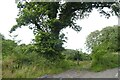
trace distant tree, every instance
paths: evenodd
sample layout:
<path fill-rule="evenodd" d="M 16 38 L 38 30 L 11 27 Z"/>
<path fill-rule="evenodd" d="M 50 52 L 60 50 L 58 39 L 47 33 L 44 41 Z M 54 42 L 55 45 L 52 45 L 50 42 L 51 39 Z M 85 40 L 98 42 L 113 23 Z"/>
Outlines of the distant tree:
<path fill-rule="evenodd" d="M 82 53 L 81 56 L 81 60 L 83 61 L 87 61 L 92 60 L 92 59 L 91 55 L 86 53 Z"/>
<path fill-rule="evenodd" d="M 4 35 L 0 33 L 0 39 L 4 40 L 6 38 L 3 36 Z"/>
<path fill-rule="evenodd" d="M 71 49 L 66 49 L 61 53 L 66 56 L 64 57 L 69 60 L 74 60 L 75 53 L 78 51 Z"/>
<path fill-rule="evenodd" d="M 2 55 L 3 57 L 9 55 L 13 54 L 14 53 L 14 49 L 15 49 L 17 45 L 18 44 L 13 41 L 8 39 L 9 40 L 2 40 Z"/>

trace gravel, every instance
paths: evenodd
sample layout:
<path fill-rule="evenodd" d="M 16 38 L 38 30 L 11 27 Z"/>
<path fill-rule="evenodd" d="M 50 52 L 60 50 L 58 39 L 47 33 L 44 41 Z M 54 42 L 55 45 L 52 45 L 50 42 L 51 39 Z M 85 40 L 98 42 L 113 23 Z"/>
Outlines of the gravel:
<path fill-rule="evenodd" d="M 65 72 L 58 74 L 50 76 L 53 78 L 118 78 L 118 68 L 113 68 L 115 69 L 109 69 L 104 71 L 98 72 L 92 72 L 85 70 L 80 71 L 78 70 L 69 70 Z"/>

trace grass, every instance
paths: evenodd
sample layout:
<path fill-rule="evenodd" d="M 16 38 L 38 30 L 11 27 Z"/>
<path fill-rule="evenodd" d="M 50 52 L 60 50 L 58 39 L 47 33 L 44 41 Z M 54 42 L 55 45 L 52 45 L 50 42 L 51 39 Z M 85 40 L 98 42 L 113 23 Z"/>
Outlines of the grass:
<path fill-rule="evenodd" d="M 91 65 L 91 61 L 81 61 L 80 60 L 79 65 L 77 65 L 73 66 L 73 69 L 80 70 L 90 70 Z M 76 63 L 76 62 L 75 61 L 75 63 Z"/>
<path fill-rule="evenodd" d="M 99 60 L 95 58 L 92 62 L 91 70 L 96 72 L 103 71 L 107 69 L 115 68 L 118 67 L 118 55 L 116 54 L 112 54 L 108 53 L 106 54 L 102 56 L 101 55 Z"/>
<path fill-rule="evenodd" d="M 117 59 L 115 58 L 117 58 L 116 54 L 109 55 L 107 54 L 102 57 L 103 58 L 99 61 L 100 62 L 93 65 L 92 61 L 80 61 L 78 66 L 76 61 L 68 60 L 62 60 L 56 63 L 52 64 L 47 63 L 44 58 L 38 58 L 37 54 L 35 57 L 34 55 L 32 56 L 36 58 L 34 59 L 33 60 L 32 64 L 28 64 L 24 63 L 25 64 L 19 64 L 15 62 L 17 60 L 19 56 L 12 55 L 8 56 L 4 59 L 3 60 L 3 65 L 2 63 L 3 69 L 3 73 L 2 71 L 3 78 L 36 78 L 44 75 L 47 74 L 49 75 L 58 74 L 70 69 L 83 70 L 87 70 L 96 71 L 96 72 L 111 68 L 117 67 L 117 61 L 116 63 Z M 20 59 L 22 59 L 21 57 Z"/>
<path fill-rule="evenodd" d="M 3 60 L 3 66 L 2 64 L 3 68 L 3 73 L 2 71 L 3 78 L 36 78 L 44 75 L 47 74 L 49 75 L 58 74 L 70 69 L 77 69 L 81 70 L 87 68 L 86 66 L 87 66 L 89 62 L 88 61 L 80 62 L 80 63 L 78 66 L 75 61 L 67 60 L 62 60 L 54 64 L 44 64 L 45 60 L 39 58 L 39 60 L 38 60 L 35 62 L 34 62 L 31 64 L 30 65 L 25 63 L 26 64 L 19 64 L 15 62 L 17 58 L 15 55 L 10 55 L 12 56 L 8 56 L 4 59 Z M 41 61 L 42 60 L 44 61 Z"/>
<path fill-rule="evenodd" d="M 16 56 L 12 55 L 11 56 L 7 56 L 4 60 L 3 58 L 3 63 L 2 67 L 3 65 L 3 70 L 2 72 L 3 78 L 34 78 L 42 76 L 46 74 L 55 74 L 60 73 L 66 70 L 70 69 L 70 64 L 72 64 L 66 61 L 64 61 L 64 60 L 52 65 L 44 64 L 44 63 L 43 61 L 33 62 L 34 63 L 30 65 L 26 64 L 19 64 L 15 62 L 16 58 Z M 20 67 L 17 67 L 18 66 Z"/>

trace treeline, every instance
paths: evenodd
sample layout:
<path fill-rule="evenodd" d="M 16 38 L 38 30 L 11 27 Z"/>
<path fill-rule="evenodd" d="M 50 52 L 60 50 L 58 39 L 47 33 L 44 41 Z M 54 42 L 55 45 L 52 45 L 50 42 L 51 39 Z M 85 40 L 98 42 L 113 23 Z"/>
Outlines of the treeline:
<path fill-rule="evenodd" d="M 67 49 L 63 51 L 62 54 L 65 55 L 65 59 L 70 60 L 76 61 L 77 59 L 81 61 L 86 61 L 84 60 L 88 61 L 91 60 L 91 55 L 87 53 L 81 51 L 69 49 Z"/>

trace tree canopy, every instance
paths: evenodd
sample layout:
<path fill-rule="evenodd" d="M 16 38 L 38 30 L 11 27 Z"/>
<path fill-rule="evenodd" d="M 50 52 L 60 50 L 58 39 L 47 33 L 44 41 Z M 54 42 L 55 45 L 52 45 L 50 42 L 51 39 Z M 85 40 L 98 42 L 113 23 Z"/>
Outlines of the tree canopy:
<path fill-rule="evenodd" d="M 76 25 L 75 21 L 79 19 L 82 19 L 87 16 L 92 12 L 93 8 L 94 8 L 98 9 L 100 13 L 106 15 L 104 16 L 109 17 L 114 14 L 118 16 L 119 14 L 120 9 L 117 7 L 119 7 L 118 3 L 114 2 L 67 2 L 63 3 L 57 2 L 26 2 L 24 3 L 20 2 L 17 4 L 18 10 L 19 8 L 18 18 L 16 18 L 16 20 L 17 24 L 12 27 L 10 31 L 11 32 L 15 31 L 18 27 L 27 26 L 29 26 L 30 29 L 33 29 L 34 33 L 36 37 L 35 42 L 36 40 L 36 45 L 39 45 L 38 50 L 40 53 L 47 54 L 47 56 L 51 56 L 53 54 L 57 56 L 58 56 L 58 53 L 60 57 L 60 52 L 65 49 L 62 46 L 62 45 L 64 41 L 65 35 L 60 35 L 60 31 L 65 28 L 68 27 L 69 27 L 79 32 L 81 29 L 81 27 L 77 25 Z M 111 9 L 111 11 L 109 12 L 104 11 L 104 9 L 105 7 Z"/>
<path fill-rule="evenodd" d="M 110 27 L 103 28 L 101 31 L 97 30 L 93 32 L 91 32 L 88 36 L 86 40 L 86 45 L 88 50 L 93 52 L 94 53 L 97 51 L 95 50 L 100 50 L 100 48 L 104 50 L 107 50 L 108 53 L 108 51 L 111 52 L 118 52 L 120 47 L 118 46 L 119 42 L 118 44 L 119 38 L 118 40 L 119 35 L 118 37 L 119 29 L 120 29 L 119 26 L 114 26 L 112 27 L 108 26 Z"/>
<path fill-rule="evenodd" d="M 50 32 L 56 32 L 56 34 L 60 30 L 64 28 L 69 26 L 75 30 L 78 31 L 80 31 L 80 26 L 79 28 L 76 24 L 75 26 L 75 22 L 77 19 L 81 19 L 88 15 L 88 13 L 90 13 L 93 9 L 94 8 L 99 9 L 100 11 L 100 13 L 102 13 L 107 16 L 110 17 L 111 14 L 109 14 L 113 12 L 117 15 L 119 15 L 119 4 L 114 2 L 67 2 L 63 4 L 61 4 L 58 2 L 24 2 L 26 3 L 19 2 L 17 7 L 19 8 L 19 12 L 18 17 L 16 20 L 17 21 L 17 25 L 13 26 L 13 29 L 12 27 L 11 32 L 15 30 L 16 28 L 27 25 L 32 24 L 36 25 L 33 28 L 46 32 L 52 31 Z M 113 10 L 109 12 L 110 13 L 104 11 L 104 10 L 102 9 L 106 7 Z M 55 26 L 58 26 L 59 29 L 54 31 Z"/>
<path fill-rule="evenodd" d="M 106 27 L 99 31 L 97 30 L 88 35 L 86 42 L 87 49 L 91 51 L 92 61 L 92 67 L 91 65 L 92 69 L 93 69 L 97 71 L 99 71 L 103 69 L 117 67 L 119 63 L 118 62 L 118 56 L 119 58 L 118 52 L 120 51 L 119 40 L 120 35 L 119 37 L 120 26 L 110 26 Z"/>

